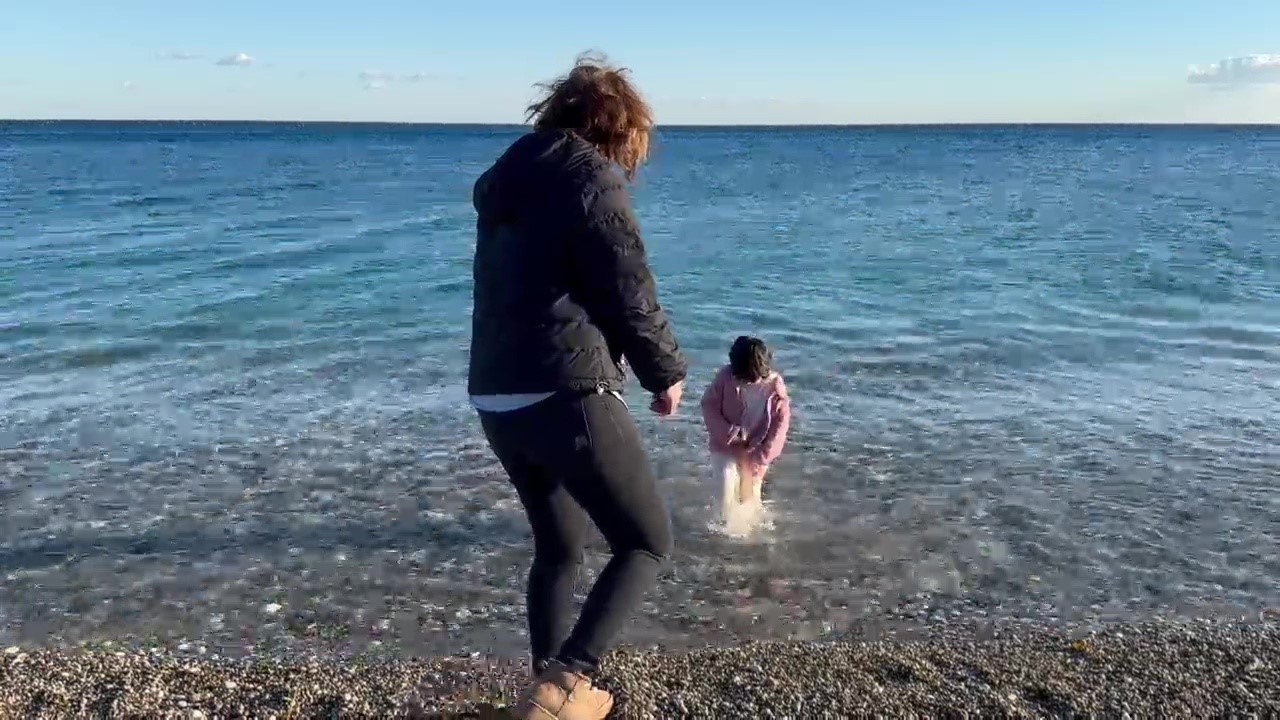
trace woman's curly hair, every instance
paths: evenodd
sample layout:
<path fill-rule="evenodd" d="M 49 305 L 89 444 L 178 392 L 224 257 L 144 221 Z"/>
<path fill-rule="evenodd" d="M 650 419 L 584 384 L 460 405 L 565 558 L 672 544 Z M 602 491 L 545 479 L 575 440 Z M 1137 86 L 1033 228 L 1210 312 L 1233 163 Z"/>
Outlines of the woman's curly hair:
<path fill-rule="evenodd" d="M 652 110 L 628 78 L 628 70 L 611 66 L 601 54 L 586 53 L 578 57 L 573 68 L 566 74 L 552 81 L 540 84 L 545 96 L 528 106 L 527 115 L 536 130 L 559 129 L 573 131 L 598 149 L 601 154 L 621 168 L 630 181 L 648 156 L 650 135 L 654 126 Z"/>

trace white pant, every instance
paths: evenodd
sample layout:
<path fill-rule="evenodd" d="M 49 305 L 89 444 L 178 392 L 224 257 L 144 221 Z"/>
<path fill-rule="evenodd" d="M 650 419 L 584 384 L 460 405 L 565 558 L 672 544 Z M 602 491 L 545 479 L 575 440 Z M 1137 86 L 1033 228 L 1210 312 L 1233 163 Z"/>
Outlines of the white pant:
<path fill-rule="evenodd" d="M 752 482 L 734 456 L 713 452 L 711 456 L 712 478 L 713 484 L 718 494 L 720 519 L 731 534 L 739 534 L 748 531 L 759 522 L 763 509 L 761 495 L 762 481 L 754 483 L 747 500 L 741 500 L 742 483 Z"/>

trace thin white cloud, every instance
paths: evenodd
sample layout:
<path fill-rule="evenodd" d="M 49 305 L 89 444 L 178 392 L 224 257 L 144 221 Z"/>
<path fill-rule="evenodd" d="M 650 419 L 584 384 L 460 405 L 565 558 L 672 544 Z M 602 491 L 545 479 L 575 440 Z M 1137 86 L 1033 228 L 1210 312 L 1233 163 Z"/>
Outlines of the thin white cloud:
<path fill-rule="evenodd" d="M 246 53 L 241 52 L 234 55 L 224 57 L 216 61 L 216 64 L 220 66 L 231 66 L 246 67 L 254 64 L 255 59 Z"/>
<path fill-rule="evenodd" d="M 358 77 L 365 89 L 372 90 L 385 88 L 392 78 L 391 74 L 381 71 L 371 71 L 367 70 L 359 72 Z"/>
<path fill-rule="evenodd" d="M 368 90 L 382 89 L 393 83 L 415 83 L 435 78 L 432 74 L 419 72 L 398 74 L 377 70 L 365 70 L 358 74 L 359 81 Z"/>
<path fill-rule="evenodd" d="M 1196 84 L 1227 85 L 1239 85 L 1280 83 L 1280 54 L 1251 54 L 1222 60 L 1205 66 L 1191 66 L 1188 71 L 1188 82 Z"/>
<path fill-rule="evenodd" d="M 171 50 L 160 54 L 161 59 L 175 61 L 182 61 L 198 59 L 204 57 L 198 53 L 175 50 Z"/>
<path fill-rule="evenodd" d="M 122 82 L 122 89 L 125 91 L 133 91 L 136 87 L 134 81 L 129 80 Z"/>

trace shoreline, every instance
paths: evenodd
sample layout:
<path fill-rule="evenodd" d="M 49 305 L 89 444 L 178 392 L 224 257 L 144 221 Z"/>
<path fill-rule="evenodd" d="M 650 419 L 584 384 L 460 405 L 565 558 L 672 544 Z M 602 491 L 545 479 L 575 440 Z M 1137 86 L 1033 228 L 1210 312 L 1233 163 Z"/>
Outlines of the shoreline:
<path fill-rule="evenodd" d="M 599 682 L 619 698 L 614 718 L 822 717 L 903 716 L 1060 717 L 1199 717 L 1280 712 L 1280 618 L 1269 616 L 1262 622 L 1151 622 L 1110 625 L 1091 633 L 1056 627 L 1011 627 L 984 638 L 958 628 L 918 641 L 761 642 L 676 653 L 617 650 L 603 661 Z M 149 649 L 126 651 L 10 648 L 0 653 L 0 717 L 272 717 L 503 717 L 498 710 L 519 692 L 528 672 L 525 663 L 483 657 L 411 658 L 344 662 L 331 659 L 221 659 Z"/>

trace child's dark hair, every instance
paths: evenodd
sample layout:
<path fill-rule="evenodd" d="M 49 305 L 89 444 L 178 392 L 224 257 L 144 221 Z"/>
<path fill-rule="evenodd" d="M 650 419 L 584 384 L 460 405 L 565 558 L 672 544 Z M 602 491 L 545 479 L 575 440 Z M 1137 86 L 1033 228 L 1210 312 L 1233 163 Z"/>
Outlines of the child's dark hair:
<path fill-rule="evenodd" d="M 772 371 L 772 355 L 765 343 L 758 338 L 746 336 L 740 336 L 734 342 L 729 352 L 730 368 L 734 378 L 744 382 L 755 382 L 767 378 Z"/>

